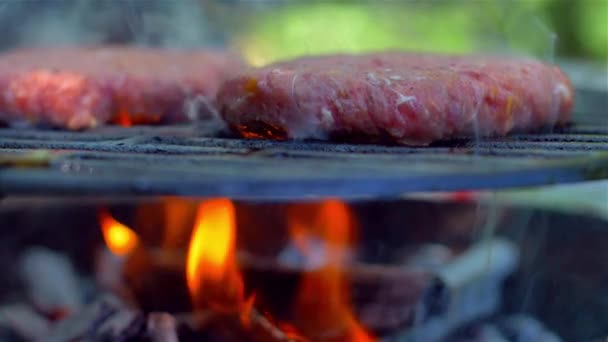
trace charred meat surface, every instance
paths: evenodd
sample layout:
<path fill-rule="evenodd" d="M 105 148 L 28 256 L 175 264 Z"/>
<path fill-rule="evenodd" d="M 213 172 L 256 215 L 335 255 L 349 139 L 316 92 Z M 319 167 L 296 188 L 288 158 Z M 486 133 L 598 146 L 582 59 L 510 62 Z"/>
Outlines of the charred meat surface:
<path fill-rule="evenodd" d="M 0 121 L 11 123 L 23 121 L 62 128 L 75 129 L 91 128 L 107 122 L 114 122 L 125 125 L 141 123 L 178 122 L 187 120 L 191 116 L 215 106 L 214 100 L 219 87 L 232 71 L 237 70 L 241 65 L 238 59 L 224 52 L 207 50 L 174 50 L 138 47 L 100 46 L 92 47 L 36 48 L 16 50 L 0 55 Z M 194 109 L 188 106 L 189 100 L 195 103 Z"/>
<path fill-rule="evenodd" d="M 390 141 L 404 144 L 425 145 L 438 140 L 479 136 L 500 136 L 515 131 L 528 131 L 569 122 L 573 102 L 573 90 L 570 82 L 560 68 L 531 59 L 511 57 L 435 55 L 398 52 L 387 52 L 361 55 L 342 55 L 305 57 L 246 71 L 226 82 L 220 89 L 218 100 L 224 119 L 242 136 L 276 138 L 276 132 L 281 132 L 280 137 L 325 139 L 336 137 L 369 141 Z"/>

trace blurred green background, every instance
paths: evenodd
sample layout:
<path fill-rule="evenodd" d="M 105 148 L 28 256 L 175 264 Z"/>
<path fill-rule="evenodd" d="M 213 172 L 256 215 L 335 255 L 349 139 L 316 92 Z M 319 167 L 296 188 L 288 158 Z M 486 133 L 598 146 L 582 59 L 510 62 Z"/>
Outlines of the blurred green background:
<path fill-rule="evenodd" d="M 489 52 L 533 55 L 545 59 L 563 58 L 593 60 L 608 64 L 608 0 L 460 0 L 428 1 L 288 1 L 260 2 L 268 6 L 245 6 L 237 16 L 232 8 L 230 17 L 239 22 L 231 26 L 237 28 L 231 43 L 244 54 L 254 65 L 262 65 L 276 60 L 313 53 L 352 52 L 391 49 L 464 53 L 471 52 Z"/>
<path fill-rule="evenodd" d="M 246 56 L 255 65 L 306 54 L 397 49 L 444 52 L 485 52 L 527 54 L 546 59 L 560 58 L 593 61 L 608 65 L 608 0 L 120 0 L 0 0 L 0 51 L 27 45 L 94 44 L 134 44 L 169 47 L 231 46 Z"/>

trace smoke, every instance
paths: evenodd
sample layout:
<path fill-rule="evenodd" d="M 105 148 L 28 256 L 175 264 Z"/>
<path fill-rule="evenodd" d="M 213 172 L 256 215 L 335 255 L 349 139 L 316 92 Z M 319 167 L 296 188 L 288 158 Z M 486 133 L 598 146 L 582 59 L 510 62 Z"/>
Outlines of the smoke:
<path fill-rule="evenodd" d="M 556 49 L 558 42 L 558 36 L 550 25 L 548 20 L 539 9 L 512 1 L 506 1 L 505 5 L 512 5 L 511 10 L 504 10 L 501 25 L 496 28 L 502 33 L 502 39 L 498 42 L 506 52 L 530 55 L 550 61 L 554 61 L 556 54 Z"/>
<path fill-rule="evenodd" d="M 390 48 L 424 51 L 451 52 L 468 52 L 487 51 L 533 55 L 550 60 L 555 55 L 556 36 L 542 14 L 542 2 L 512 0 L 472 2 L 466 0 L 421 2 L 415 1 L 392 2 L 362 1 L 350 3 L 287 1 L 152 0 L 30 0 L 26 1 L 0 0 L 0 49 L 32 45 L 96 44 L 106 43 L 175 47 L 223 46 L 235 31 L 247 44 L 238 47 L 251 54 L 260 54 L 268 59 L 311 53 L 328 52 L 342 50 L 354 52 Z"/>
<path fill-rule="evenodd" d="M 96 44 L 104 43 L 145 45 L 171 47 L 193 47 L 219 45 L 224 39 L 222 30 L 218 30 L 202 0 L 117 0 L 113 1 L 93 0 L 55 0 L 13 1 L 7 0 L 0 3 L 0 28 L 4 33 L 0 38 L 0 49 L 4 50 L 21 46 L 39 45 Z"/>

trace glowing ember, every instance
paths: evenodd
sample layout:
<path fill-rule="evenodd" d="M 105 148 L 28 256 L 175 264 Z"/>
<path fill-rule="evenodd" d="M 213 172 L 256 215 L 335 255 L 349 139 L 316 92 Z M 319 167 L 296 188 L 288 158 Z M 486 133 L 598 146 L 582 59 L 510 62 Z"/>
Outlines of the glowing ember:
<path fill-rule="evenodd" d="M 128 255 L 138 244 L 138 237 L 131 229 L 117 221 L 105 210 L 99 210 L 99 220 L 105 242 L 111 252 L 117 255 Z"/>
<path fill-rule="evenodd" d="M 323 258 L 324 262 L 321 267 L 304 275 L 296 304 L 295 312 L 299 326 L 306 334 L 314 338 L 323 340 L 330 335 L 342 335 L 349 341 L 364 342 L 376 340 L 357 322 L 352 313 L 348 283 L 343 270 L 347 257 L 347 253 L 354 240 L 354 233 L 352 216 L 345 203 L 335 200 L 329 200 L 317 205 L 296 206 L 290 213 L 290 229 L 295 246 L 307 257 L 312 258 L 305 242 L 315 238 L 324 240 L 325 245 Z"/>
<path fill-rule="evenodd" d="M 116 114 L 112 121 L 116 124 L 125 127 L 130 127 L 132 126 L 132 122 L 129 113 L 123 110 L 119 110 Z"/>
<path fill-rule="evenodd" d="M 244 291 L 242 278 L 235 259 L 235 212 L 232 202 L 226 199 L 216 199 L 203 202 L 199 208 L 195 225 L 192 235 L 187 260 L 186 272 L 188 285 L 195 307 L 210 307 L 215 310 L 227 312 L 242 312 L 251 307 L 244 298 Z"/>
<path fill-rule="evenodd" d="M 124 127 L 130 127 L 134 125 L 156 124 L 161 121 L 161 115 L 150 115 L 134 113 L 131 113 L 123 109 L 119 109 L 111 119 L 110 122 L 117 125 Z"/>

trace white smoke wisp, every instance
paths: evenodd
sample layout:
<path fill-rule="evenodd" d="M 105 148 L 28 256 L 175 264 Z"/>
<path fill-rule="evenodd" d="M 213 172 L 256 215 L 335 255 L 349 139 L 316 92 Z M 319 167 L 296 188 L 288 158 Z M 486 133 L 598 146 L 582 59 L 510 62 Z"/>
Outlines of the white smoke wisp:
<path fill-rule="evenodd" d="M 113 1 L 91 0 L 40 0 L 36 1 L 0 1 L 0 27 L 5 33 L 0 39 L 0 49 L 4 50 L 24 46 L 91 45 L 112 43 L 144 45 L 177 48 L 194 48 L 220 44 L 222 29 L 217 27 L 217 20 L 212 20 L 203 5 L 203 1 L 193 0 L 167 1 L 159 0 L 133 0 Z"/>
<path fill-rule="evenodd" d="M 206 96 L 199 95 L 185 101 L 183 111 L 190 121 L 202 123 L 204 127 L 209 129 L 212 133 L 227 132 L 227 126 L 216 107 Z"/>

